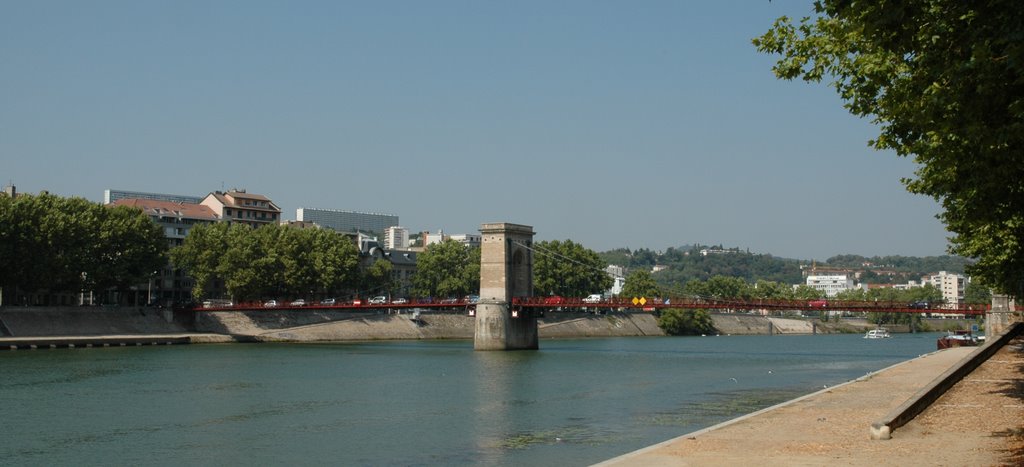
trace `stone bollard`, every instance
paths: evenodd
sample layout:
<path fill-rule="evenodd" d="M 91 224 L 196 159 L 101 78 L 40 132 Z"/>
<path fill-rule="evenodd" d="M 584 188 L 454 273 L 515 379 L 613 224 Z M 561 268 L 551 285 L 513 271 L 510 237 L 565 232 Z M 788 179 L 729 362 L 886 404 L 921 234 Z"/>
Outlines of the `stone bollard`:
<path fill-rule="evenodd" d="M 887 440 L 891 439 L 891 430 L 889 426 L 881 423 L 876 423 L 871 424 L 870 433 L 870 438 L 873 440 Z"/>
<path fill-rule="evenodd" d="M 1008 295 L 992 294 L 992 304 L 990 310 L 986 313 L 985 330 L 986 337 L 991 338 L 1001 335 L 1007 331 L 1012 324 L 1013 313 L 1010 309 Z"/>

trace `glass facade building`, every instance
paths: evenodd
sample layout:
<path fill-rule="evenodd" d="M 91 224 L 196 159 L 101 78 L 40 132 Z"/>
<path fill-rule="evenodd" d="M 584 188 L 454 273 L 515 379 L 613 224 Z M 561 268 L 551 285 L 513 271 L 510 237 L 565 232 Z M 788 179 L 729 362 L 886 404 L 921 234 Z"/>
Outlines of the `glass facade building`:
<path fill-rule="evenodd" d="M 302 208 L 298 208 L 296 215 L 298 221 L 315 223 L 323 227 L 342 232 L 372 232 L 383 236 L 388 227 L 399 226 L 399 217 L 395 215 L 367 213 L 348 211 Z"/>

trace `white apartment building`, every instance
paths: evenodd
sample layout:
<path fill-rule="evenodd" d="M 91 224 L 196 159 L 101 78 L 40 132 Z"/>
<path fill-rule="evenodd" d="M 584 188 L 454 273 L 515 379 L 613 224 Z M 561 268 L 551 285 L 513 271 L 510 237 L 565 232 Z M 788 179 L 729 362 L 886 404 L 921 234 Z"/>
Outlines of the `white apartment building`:
<path fill-rule="evenodd" d="M 425 232 L 423 236 L 425 238 L 424 245 L 428 246 L 435 243 L 441 243 L 447 240 L 454 240 L 467 246 L 474 247 L 480 247 L 482 243 L 482 235 L 466 234 L 459 234 L 453 235 L 445 234 L 443 230 L 439 230 L 436 234 Z"/>
<path fill-rule="evenodd" d="M 384 230 L 384 240 L 385 248 L 389 250 L 407 250 L 409 247 L 409 229 L 399 226 L 392 226 Z"/>
<path fill-rule="evenodd" d="M 482 236 L 474 234 L 458 234 L 447 237 L 470 247 L 480 247 L 482 243 Z"/>
<path fill-rule="evenodd" d="M 969 282 L 969 278 L 965 276 L 944 271 L 929 276 L 923 277 L 921 281 L 922 285 L 930 284 L 941 291 L 946 306 L 950 308 L 955 308 L 958 304 L 963 303 L 966 286 Z"/>
<path fill-rule="evenodd" d="M 808 275 L 806 281 L 806 285 L 812 288 L 823 291 L 827 297 L 833 297 L 838 293 L 845 290 L 850 290 L 855 288 L 853 278 L 841 273 L 840 275 Z"/>
<path fill-rule="evenodd" d="M 607 274 L 613 278 L 613 286 L 604 294 L 611 296 L 618 296 L 622 291 L 625 281 L 625 268 L 617 265 L 608 265 L 605 270 Z"/>
<path fill-rule="evenodd" d="M 423 246 L 428 246 L 435 243 L 440 243 L 444 241 L 448 236 L 444 234 L 443 230 L 439 230 L 436 234 L 428 232 L 424 232 L 422 236 L 424 240 L 423 241 Z"/>

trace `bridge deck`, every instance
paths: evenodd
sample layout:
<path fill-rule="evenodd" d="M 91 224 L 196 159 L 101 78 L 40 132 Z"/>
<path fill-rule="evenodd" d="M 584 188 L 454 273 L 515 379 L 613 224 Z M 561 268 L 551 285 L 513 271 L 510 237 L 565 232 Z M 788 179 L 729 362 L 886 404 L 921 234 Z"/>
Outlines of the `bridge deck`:
<path fill-rule="evenodd" d="M 528 297 L 513 299 L 513 307 L 525 308 L 599 310 L 604 309 L 650 311 L 665 309 L 698 309 L 744 311 L 758 310 L 771 311 L 839 311 L 855 313 L 864 312 L 942 314 L 984 315 L 990 307 L 982 305 L 966 305 L 945 307 L 924 307 L 894 302 L 823 300 L 712 299 L 703 299 L 684 297 L 664 298 L 607 299 L 593 302 L 583 298 L 545 297 Z M 417 300 L 373 304 L 358 300 L 328 305 L 318 304 L 300 306 L 278 305 L 267 307 L 260 302 L 246 303 L 229 306 L 214 306 L 200 308 L 205 311 L 284 310 L 377 310 L 423 308 L 430 309 L 470 309 L 476 306 L 476 301 L 460 299 L 441 300 Z"/>

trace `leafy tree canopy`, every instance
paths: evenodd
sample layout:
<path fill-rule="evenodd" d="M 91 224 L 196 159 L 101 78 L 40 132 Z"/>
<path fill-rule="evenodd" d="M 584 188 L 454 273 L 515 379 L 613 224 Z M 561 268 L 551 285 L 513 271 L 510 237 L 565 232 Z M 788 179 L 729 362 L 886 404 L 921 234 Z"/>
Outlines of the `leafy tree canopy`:
<path fill-rule="evenodd" d="M 611 287 L 613 279 L 605 271 L 607 265 L 597 253 L 570 240 L 560 241 L 540 241 L 533 245 L 534 251 L 533 256 L 534 290 L 536 295 L 555 295 L 571 297 L 581 297 L 602 292 Z"/>
<path fill-rule="evenodd" d="M 657 321 L 658 326 L 664 330 L 668 335 L 696 335 L 707 334 L 715 332 L 712 319 L 708 311 L 703 309 L 686 310 L 680 309 L 665 309 L 659 315 Z"/>
<path fill-rule="evenodd" d="M 828 78 L 852 114 L 869 118 L 881 128 L 878 137 L 869 144 L 878 149 L 890 149 L 900 156 L 912 156 L 919 165 L 914 178 L 903 180 L 909 192 L 931 196 L 942 204 L 943 212 L 938 216 L 952 234 L 950 252 L 978 260 L 968 270 L 972 277 L 1001 292 L 1024 294 L 1024 174 L 1024 10 L 1017 0 L 991 0 L 971 2 L 956 0 L 901 0 L 882 2 L 839 0 L 814 1 L 814 17 L 805 17 L 795 24 L 787 17 L 779 18 L 768 32 L 752 41 L 759 51 L 781 56 L 772 69 L 779 78 L 818 82 Z"/>
<path fill-rule="evenodd" d="M 255 229 L 244 224 L 217 223 L 193 226 L 181 247 L 171 250 L 172 261 L 177 267 L 185 269 L 195 280 L 193 296 L 200 299 L 212 293 L 207 287 L 215 279 L 222 280 L 229 295 L 236 300 L 250 300 L 268 297 L 306 297 L 316 294 L 334 294 L 358 281 L 358 250 L 352 242 L 336 232 L 324 229 L 299 229 L 278 225 L 267 225 Z"/>
<path fill-rule="evenodd" d="M 126 207 L 109 208 L 82 198 L 66 198 L 44 193 L 37 195 L 21 195 L 15 198 L 0 195 L 0 278 L 0 286 L 14 287 L 26 292 L 46 291 L 61 292 L 101 291 L 111 288 L 123 290 L 133 284 L 144 282 L 165 264 L 166 242 L 159 227 L 140 210 Z"/>
<path fill-rule="evenodd" d="M 639 269 L 633 271 L 627 276 L 620 296 L 624 298 L 638 298 L 642 297 L 647 298 L 659 297 L 663 295 L 661 289 L 652 277 L 650 272 L 645 269 Z"/>
<path fill-rule="evenodd" d="M 461 297 L 471 293 L 478 293 L 480 286 L 480 248 L 469 247 L 455 240 L 448 239 L 442 242 L 431 244 L 428 248 L 417 256 L 417 270 L 412 279 L 414 293 L 423 297 Z"/>

